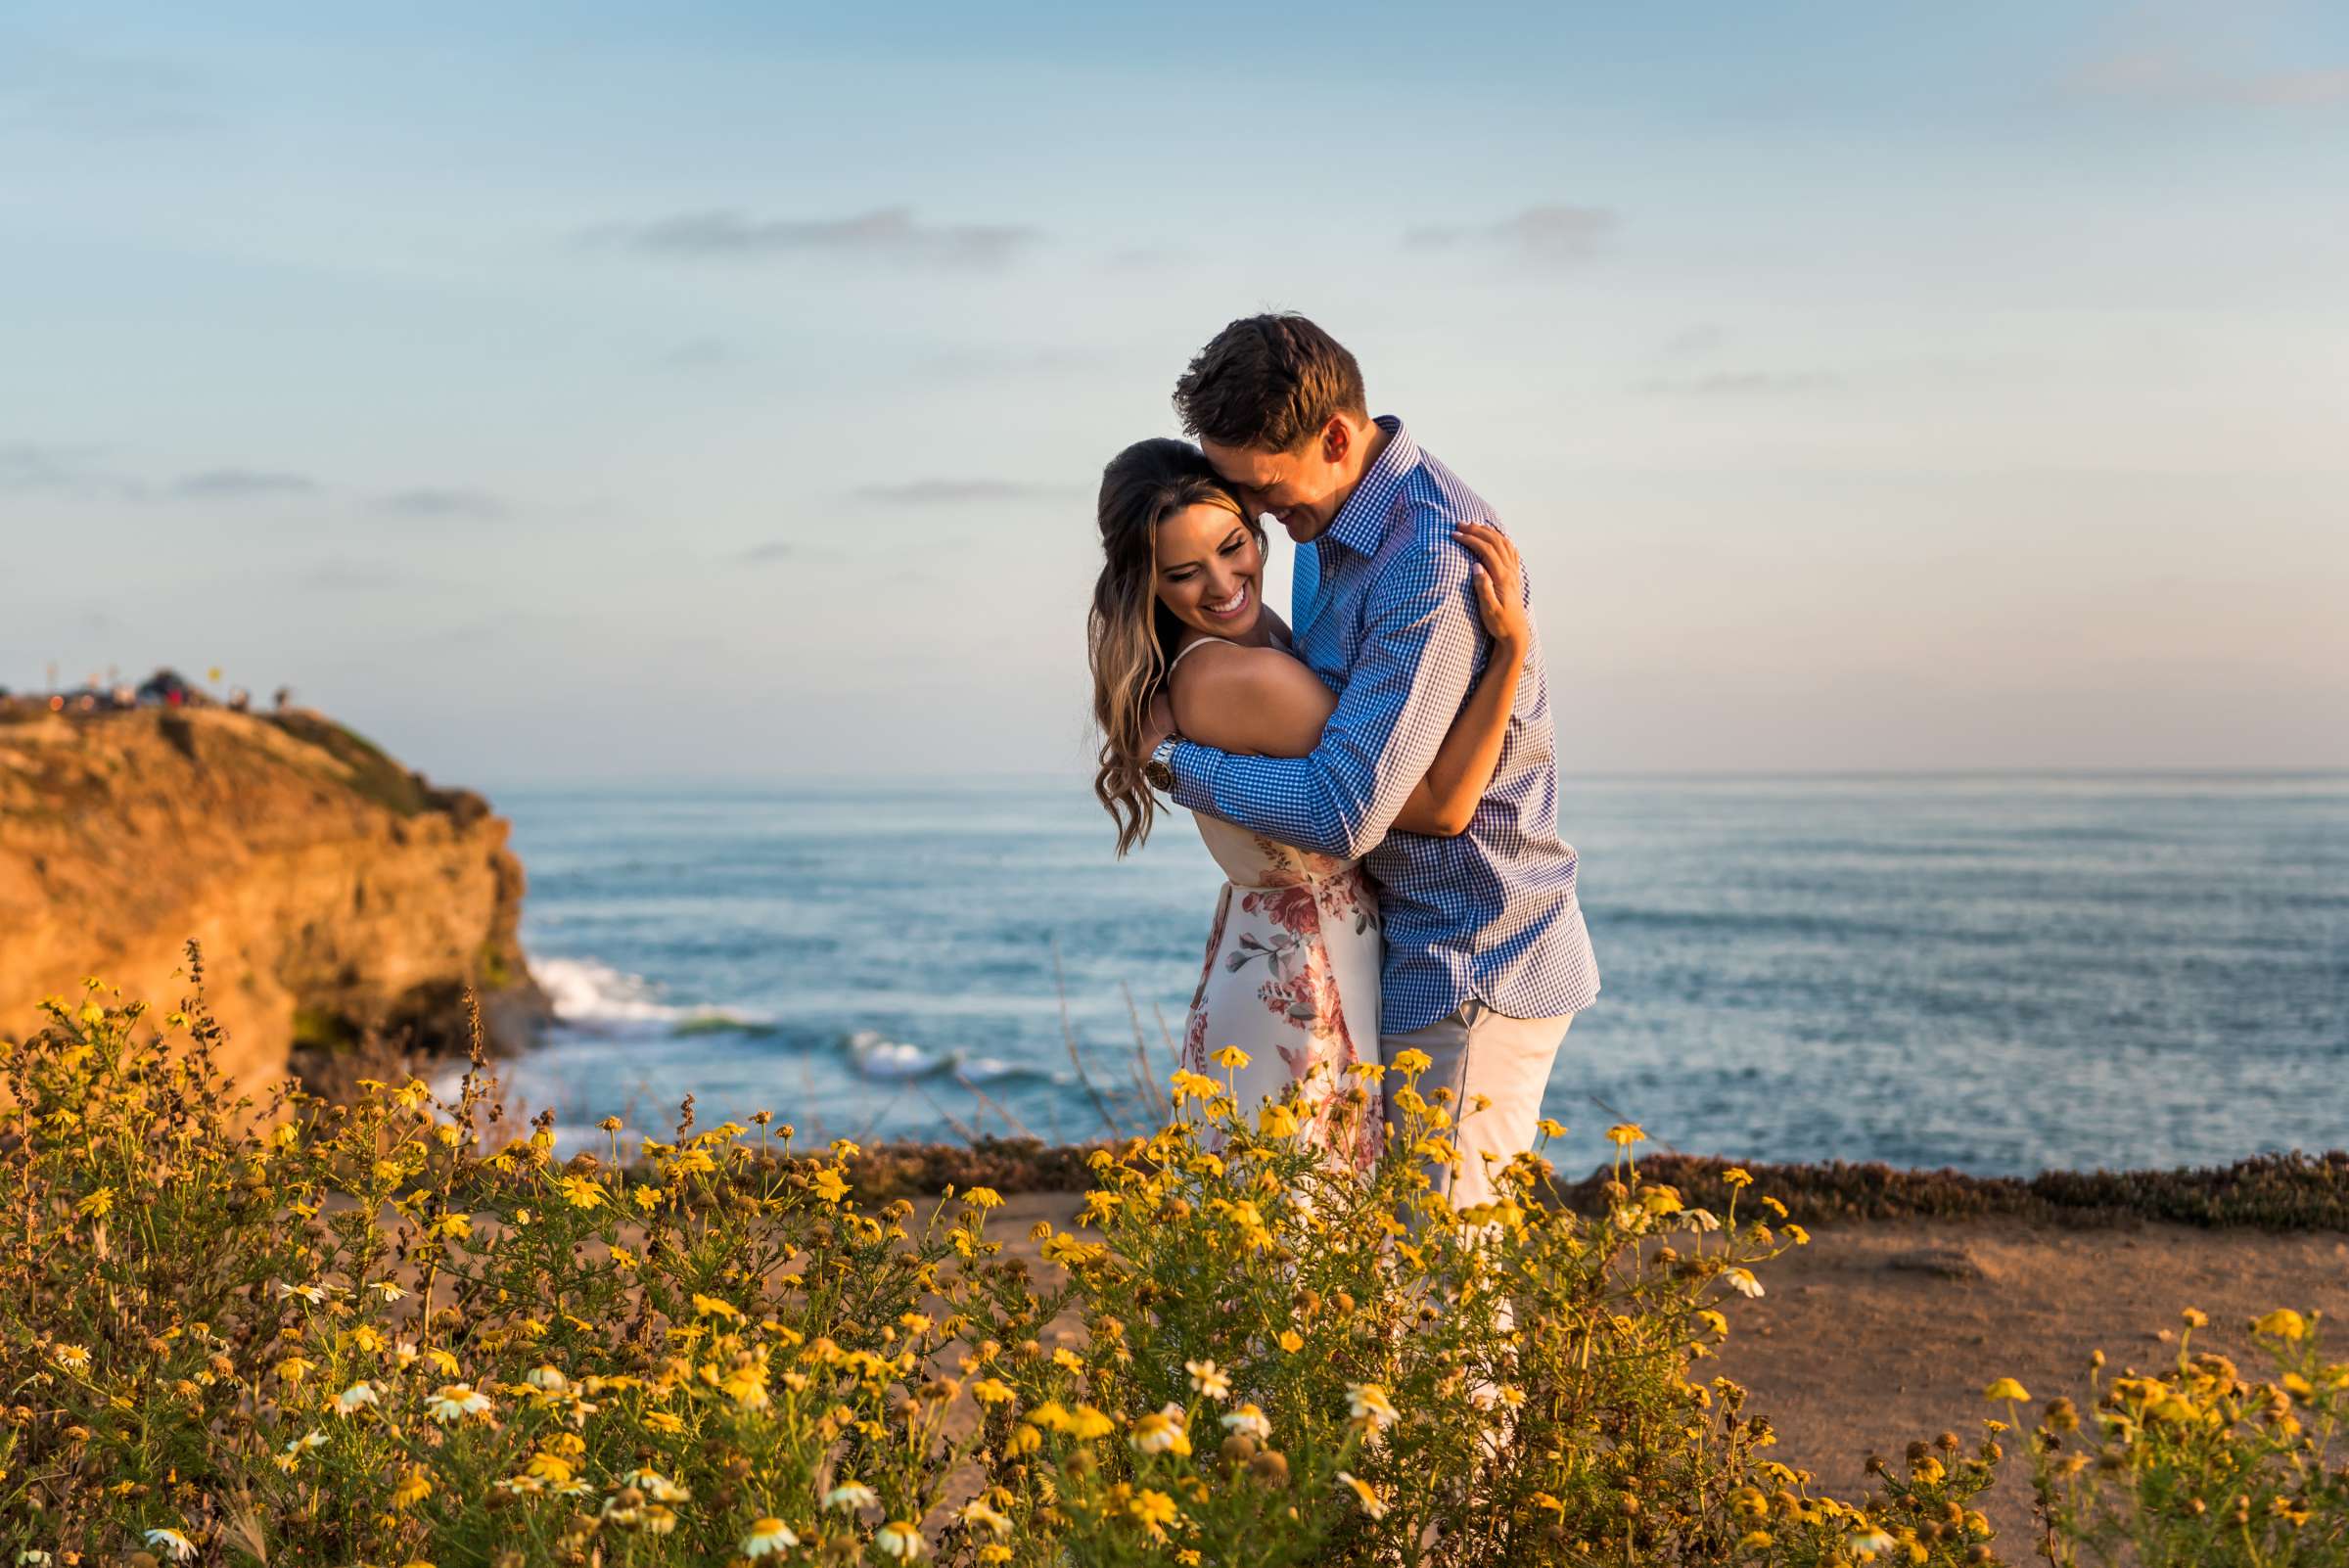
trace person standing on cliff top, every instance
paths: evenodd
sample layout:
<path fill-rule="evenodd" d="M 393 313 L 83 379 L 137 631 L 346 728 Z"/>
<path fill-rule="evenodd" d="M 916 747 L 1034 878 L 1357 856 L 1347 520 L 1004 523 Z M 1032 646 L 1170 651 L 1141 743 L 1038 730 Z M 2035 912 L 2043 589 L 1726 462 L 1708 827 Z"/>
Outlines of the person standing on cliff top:
<path fill-rule="evenodd" d="M 1255 601 L 1261 556 L 1193 504 L 1159 520 L 1155 553 L 1161 651 L 1142 721 L 1128 725 L 1100 689 L 1105 598 L 1096 590 L 1096 715 L 1104 720 L 1103 780 L 1130 766 L 1203 820 L 1243 828 L 1263 850 L 1306 857 L 1264 882 L 1247 902 L 1297 910 L 1318 933 L 1327 923 L 1315 898 L 1284 901 L 1278 891 L 1358 859 L 1373 880 L 1384 947 L 1377 997 L 1381 1061 L 1417 1049 L 1434 1061 L 1421 1085 L 1454 1092 L 1462 1164 L 1446 1189 L 1456 1208 L 1489 1200 L 1497 1169 L 1532 1145 L 1548 1073 L 1575 1013 L 1595 999 L 1600 980 L 1577 897 L 1577 854 L 1558 835 L 1556 763 L 1545 669 L 1519 563 L 1492 509 L 1390 415 L 1372 419 L 1355 356 L 1304 316 L 1261 315 L 1232 322 L 1197 354 L 1175 388 L 1174 406 L 1210 472 L 1248 521 L 1268 513 L 1298 545 L 1293 635 Z M 1275 952 L 1266 953 L 1265 1004 L 1315 1010 L 1312 945 L 1299 944 L 1285 979 Z M 1191 1024 L 1206 1023 L 1218 992 L 1254 960 L 1246 948 L 1218 963 L 1221 919 Z M 1300 1078 L 1327 1058 L 1317 1044 L 1283 1063 Z"/>

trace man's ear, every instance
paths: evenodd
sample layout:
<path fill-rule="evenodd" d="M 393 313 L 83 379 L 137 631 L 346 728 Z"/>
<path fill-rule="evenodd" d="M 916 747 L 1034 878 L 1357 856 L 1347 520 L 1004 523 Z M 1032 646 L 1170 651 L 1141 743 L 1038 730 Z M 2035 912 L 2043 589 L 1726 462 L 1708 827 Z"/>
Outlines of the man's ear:
<path fill-rule="evenodd" d="M 1334 464 L 1343 463 L 1353 444 L 1353 433 L 1342 417 L 1334 416 L 1322 428 L 1320 443 L 1324 461 Z"/>

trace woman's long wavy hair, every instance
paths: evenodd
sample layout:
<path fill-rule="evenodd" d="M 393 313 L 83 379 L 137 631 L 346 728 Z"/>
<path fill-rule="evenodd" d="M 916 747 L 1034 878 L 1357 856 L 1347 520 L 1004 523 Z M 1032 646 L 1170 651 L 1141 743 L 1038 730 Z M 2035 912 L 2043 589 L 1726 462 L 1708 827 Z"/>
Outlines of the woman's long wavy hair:
<path fill-rule="evenodd" d="M 1147 839 L 1159 807 L 1140 771 L 1149 759 L 1141 747 L 1150 700 L 1164 685 L 1182 624 L 1158 599 L 1156 529 L 1167 517 L 1201 502 L 1226 508 L 1264 543 L 1263 530 L 1193 444 L 1175 438 L 1151 438 L 1125 448 L 1105 468 L 1096 510 L 1104 558 L 1087 623 L 1094 715 L 1101 737 L 1094 791 L 1118 826 L 1118 853 L 1122 856 Z"/>

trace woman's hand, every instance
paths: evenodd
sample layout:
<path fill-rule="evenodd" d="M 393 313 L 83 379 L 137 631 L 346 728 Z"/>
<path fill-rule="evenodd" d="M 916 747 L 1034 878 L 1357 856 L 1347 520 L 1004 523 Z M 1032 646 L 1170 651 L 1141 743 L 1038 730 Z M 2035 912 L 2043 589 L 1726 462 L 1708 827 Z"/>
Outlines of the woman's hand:
<path fill-rule="evenodd" d="M 1518 552 L 1512 541 L 1493 525 L 1478 523 L 1457 526 L 1452 536 L 1476 558 L 1473 579 L 1483 624 L 1498 650 L 1521 657 L 1531 643 L 1530 614 L 1523 602 L 1521 567 Z"/>

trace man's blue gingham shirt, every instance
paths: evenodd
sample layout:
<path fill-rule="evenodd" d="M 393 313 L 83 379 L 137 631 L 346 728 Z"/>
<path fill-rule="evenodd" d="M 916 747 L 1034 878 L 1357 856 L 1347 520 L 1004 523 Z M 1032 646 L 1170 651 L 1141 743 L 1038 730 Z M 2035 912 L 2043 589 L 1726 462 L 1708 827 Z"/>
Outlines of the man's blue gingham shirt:
<path fill-rule="evenodd" d="M 1472 998 L 1510 1018 L 1547 1018 L 1573 1014 L 1595 998 L 1600 981 L 1576 896 L 1577 854 L 1559 838 L 1553 731 L 1538 631 L 1520 683 L 1497 769 L 1465 833 L 1453 839 L 1389 831 L 1394 818 L 1432 763 L 1491 647 L 1476 607 L 1468 553 L 1451 536 L 1458 523 L 1497 523 L 1489 507 L 1444 465 L 1420 451 L 1397 418 L 1379 418 L 1390 439 L 1315 545 L 1320 572 L 1316 610 L 1297 633 L 1297 652 L 1340 699 L 1313 754 L 1294 760 L 1236 755 L 1182 741 L 1169 755 L 1175 803 L 1316 853 L 1362 860 L 1380 887 L 1385 942 L 1381 1034 L 1405 1034 L 1447 1016 Z"/>

